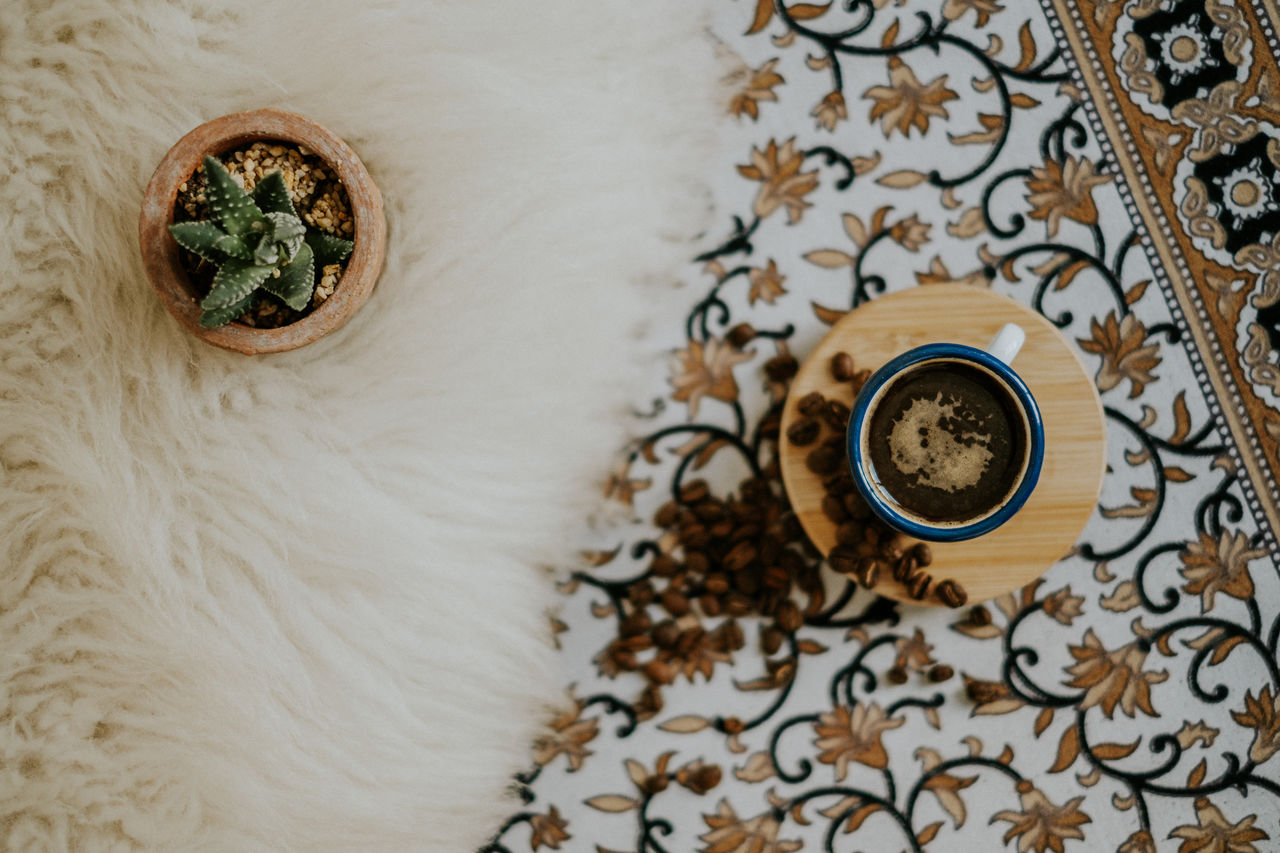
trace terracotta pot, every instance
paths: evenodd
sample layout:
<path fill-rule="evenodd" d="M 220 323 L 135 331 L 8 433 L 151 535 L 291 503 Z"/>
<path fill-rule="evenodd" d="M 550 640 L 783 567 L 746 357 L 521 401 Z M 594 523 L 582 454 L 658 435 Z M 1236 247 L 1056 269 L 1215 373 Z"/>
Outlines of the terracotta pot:
<path fill-rule="evenodd" d="M 143 202 L 139 228 L 140 247 L 147 275 L 167 308 L 187 330 L 210 343 L 247 354 L 278 352 L 303 346 L 342 326 L 369 297 L 384 262 L 386 230 L 381 195 L 353 150 L 328 129 L 301 116 L 274 108 L 228 115 L 200 125 L 177 142 L 159 164 L 147 188 Z M 354 224 L 354 247 L 345 270 L 332 295 L 309 314 L 288 325 L 277 328 L 257 328 L 234 322 L 211 330 L 200 326 L 199 294 L 192 285 L 180 260 L 179 247 L 168 232 L 181 183 L 187 182 L 207 153 L 215 156 L 253 142 L 270 140 L 302 144 L 324 160 L 343 185 L 349 197 Z"/>

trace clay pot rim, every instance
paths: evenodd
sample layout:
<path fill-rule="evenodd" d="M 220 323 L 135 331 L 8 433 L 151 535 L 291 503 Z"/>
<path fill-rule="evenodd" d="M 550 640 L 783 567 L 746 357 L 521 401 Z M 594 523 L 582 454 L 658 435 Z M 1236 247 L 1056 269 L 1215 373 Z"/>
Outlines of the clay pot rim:
<path fill-rule="evenodd" d="M 312 342 L 344 325 L 369 297 L 382 267 L 387 232 L 380 192 L 355 152 L 333 132 L 302 115 L 271 108 L 231 114 L 203 123 L 182 137 L 164 156 L 146 187 L 139 224 L 139 241 L 146 274 L 168 310 L 187 331 L 214 345 L 248 354 L 279 352 L 294 349 Z M 291 324 L 273 329 L 260 329 L 232 322 L 212 330 L 201 326 L 197 293 L 180 261 L 179 248 L 168 232 L 180 185 L 192 175 L 206 153 L 216 155 L 252 142 L 270 140 L 302 145 L 324 160 L 341 182 L 350 199 L 354 225 L 354 249 L 333 294 L 313 312 Z"/>

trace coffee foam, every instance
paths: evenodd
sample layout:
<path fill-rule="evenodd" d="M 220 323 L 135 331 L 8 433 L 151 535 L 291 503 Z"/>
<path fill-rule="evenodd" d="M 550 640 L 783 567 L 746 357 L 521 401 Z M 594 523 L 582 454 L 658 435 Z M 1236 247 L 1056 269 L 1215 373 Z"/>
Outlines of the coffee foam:
<path fill-rule="evenodd" d="M 895 513 L 920 526 L 936 530 L 947 530 L 970 526 L 985 520 L 1002 511 L 1025 478 L 1031 460 L 1031 442 L 1024 441 L 1024 452 L 1013 487 L 1003 500 L 985 513 L 961 520 L 941 521 L 924 517 L 902 506 L 879 482 L 870 461 L 869 436 L 872 415 L 887 391 L 910 374 L 940 365 L 957 364 L 979 371 L 989 377 L 1016 403 L 1014 407 L 1019 416 L 1024 436 L 1031 436 L 1031 423 L 1013 388 L 999 375 L 980 363 L 959 358 L 943 357 L 920 362 L 893 377 L 879 388 L 868 404 L 859 437 L 860 464 L 870 475 L 866 478 L 882 503 L 892 507 Z M 988 450 L 986 458 L 979 462 L 979 455 L 961 459 L 960 470 L 944 476 L 950 477 L 951 487 L 939 486 L 951 492 L 964 487 L 966 478 L 972 477 L 971 483 L 978 480 L 991 458 Z M 897 441 L 898 447 L 909 447 L 913 441 L 918 451 L 920 435 L 902 434 Z M 930 419 L 936 418 L 935 410 L 928 413 Z M 894 439 L 890 436 L 891 452 L 894 451 Z M 938 407 L 950 405 L 936 400 Z M 914 473 L 900 468 L 905 473 Z"/>

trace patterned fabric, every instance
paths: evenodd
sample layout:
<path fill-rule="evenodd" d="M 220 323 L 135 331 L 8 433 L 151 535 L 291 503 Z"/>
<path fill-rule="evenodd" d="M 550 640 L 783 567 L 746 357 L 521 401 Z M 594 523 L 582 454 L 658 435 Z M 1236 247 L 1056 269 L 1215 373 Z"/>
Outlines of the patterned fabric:
<path fill-rule="evenodd" d="M 737 121 L 714 185 L 721 224 L 664 305 L 667 321 L 648 333 L 673 356 L 640 415 L 640 435 L 609 478 L 605 495 L 620 514 L 591 526 L 587 564 L 563 584 L 564 605 L 553 621 L 566 672 L 566 704 L 534 747 L 531 770 L 517 782 L 526 803 L 487 849 L 729 853 L 874 850 L 1243 853 L 1280 849 L 1280 577 L 1273 531 L 1280 517 L 1273 471 L 1280 442 L 1280 78 L 1272 45 L 1278 18 L 1273 0 L 1055 0 L 1044 8 L 1002 0 L 857 0 L 827 4 L 719 0 L 714 32 L 743 62 L 728 109 Z M 954 282 L 984 285 L 1030 304 L 1075 342 L 1104 399 L 1109 467 L 1098 508 L 1073 551 L 1028 588 L 958 611 L 892 604 L 831 571 L 795 532 L 777 474 L 777 416 L 795 366 L 840 316 L 888 292 Z"/>

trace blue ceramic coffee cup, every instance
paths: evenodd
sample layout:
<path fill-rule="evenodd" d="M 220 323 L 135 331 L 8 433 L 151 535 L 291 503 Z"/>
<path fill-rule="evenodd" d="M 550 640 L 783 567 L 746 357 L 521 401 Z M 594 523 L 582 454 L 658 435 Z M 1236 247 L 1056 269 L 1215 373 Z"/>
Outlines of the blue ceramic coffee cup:
<path fill-rule="evenodd" d="M 1038 480 L 1044 457 L 1044 431 L 1039 409 L 1029 389 L 1010 365 L 1026 337 L 1021 327 L 1008 323 L 984 349 L 953 343 L 932 343 L 909 350 L 891 360 L 870 377 L 855 399 L 847 432 L 848 457 L 853 481 L 874 514 L 891 528 L 917 539 L 939 542 L 964 541 L 992 531 L 1013 517 L 1029 498 Z"/>

